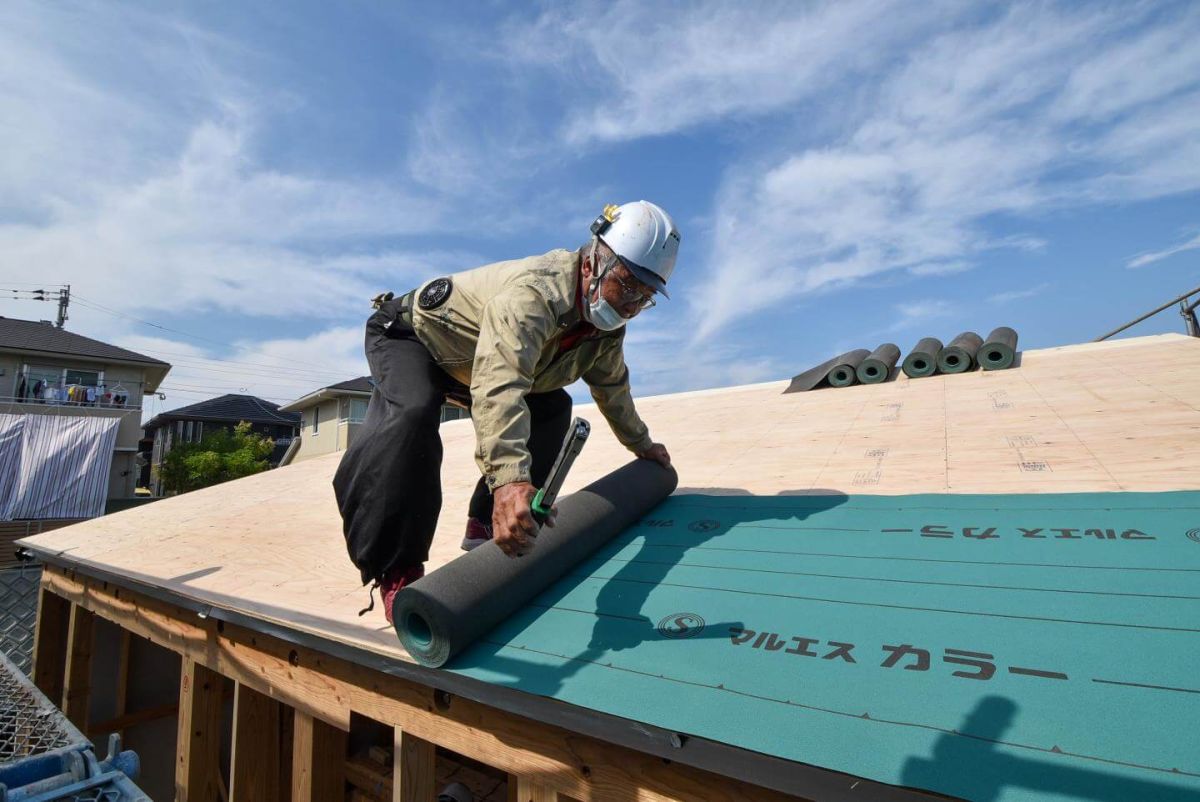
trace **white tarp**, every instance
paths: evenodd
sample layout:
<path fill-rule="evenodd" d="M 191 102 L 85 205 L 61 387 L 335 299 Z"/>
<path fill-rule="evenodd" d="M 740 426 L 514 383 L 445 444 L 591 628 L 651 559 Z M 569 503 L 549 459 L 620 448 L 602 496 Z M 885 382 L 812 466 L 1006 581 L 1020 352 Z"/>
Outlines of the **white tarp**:
<path fill-rule="evenodd" d="M 0 520 L 11 520 L 17 496 L 17 485 L 21 454 L 21 437 L 25 415 L 0 414 Z"/>
<path fill-rule="evenodd" d="M 103 515 L 110 473 L 120 417 L 51 415 L 0 415 L 0 520 L 32 518 L 83 518 Z"/>

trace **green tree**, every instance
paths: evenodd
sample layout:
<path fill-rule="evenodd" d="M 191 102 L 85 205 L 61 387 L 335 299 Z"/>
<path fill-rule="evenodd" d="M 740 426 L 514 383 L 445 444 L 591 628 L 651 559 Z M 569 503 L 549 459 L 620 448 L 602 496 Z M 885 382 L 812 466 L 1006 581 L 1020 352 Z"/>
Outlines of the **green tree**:
<path fill-rule="evenodd" d="M 241 421 L 231 431 L 222 429 L 206 434 L 199 443 L 181 443 L 172 448 L 156 471 L 166 492 L 183 493 L 261 472 L 269 468 L 268 458 L 276 445 L 272 438 L 253 433 L 249 422 Z"/>

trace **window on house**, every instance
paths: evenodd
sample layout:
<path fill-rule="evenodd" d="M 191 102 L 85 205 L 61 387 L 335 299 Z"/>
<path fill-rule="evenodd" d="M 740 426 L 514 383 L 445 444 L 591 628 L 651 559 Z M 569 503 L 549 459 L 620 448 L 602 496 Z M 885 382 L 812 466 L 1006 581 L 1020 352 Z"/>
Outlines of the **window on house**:
<path fill-rule="evenodd" d="M 319 433 L 319 429 L 320 407 L 318 406 L 313 407 L 312 424 L 313 434 L 316 435 Z"/>
<path fill-rule="evenodd" d="M 18 381 L 16 396 L 21 399 L 33 401 L 52 400 L 54 391 L 61 386 L 62 369 L 53 367 L 32 365 L 26 364 L 22 374 Z"/>
<path fill-rule="evenodd" d="M 98 387 L 100 384 L 101 374 L 97 371 L 72 369 L 68 368 L 65 372 L 65 382 L 68 384 L 81 385 L 87 387 Z"/>
<path fill-rule="evenodd" d="M 352 423 L 362 423 L 365 418 L 368 405 L 368 399 L 350 398 L 348 420 Z"/>
<path fill-rule="evenodd" d="M 25 364 L 17 378 L 14 396 L 22 401 L 98 405 L 103 403 L 103 390 L 104 376 L 103 371 Z"/>
<path fill-rule="evenodd" d="M 193 421 L 186 421 L 184 424 L 183 436 L 182 438 L 184 442 L 190 443 L 194 441 L 194 425 Z"/>

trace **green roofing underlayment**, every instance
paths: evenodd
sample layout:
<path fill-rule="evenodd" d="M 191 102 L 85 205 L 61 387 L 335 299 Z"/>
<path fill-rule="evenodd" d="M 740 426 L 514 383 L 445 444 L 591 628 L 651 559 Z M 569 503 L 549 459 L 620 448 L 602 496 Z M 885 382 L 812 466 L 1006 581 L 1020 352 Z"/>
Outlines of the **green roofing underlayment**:
<path fill-rule="evenodd" d="M 1200 786 L 1200 492 L 1025 495 L 809 496 L 805 497 L 675 496 L 450 664 L 451 671 L 654 725 L 884 782 L 925 788 L 974 800 L 1199 800 Z"/>

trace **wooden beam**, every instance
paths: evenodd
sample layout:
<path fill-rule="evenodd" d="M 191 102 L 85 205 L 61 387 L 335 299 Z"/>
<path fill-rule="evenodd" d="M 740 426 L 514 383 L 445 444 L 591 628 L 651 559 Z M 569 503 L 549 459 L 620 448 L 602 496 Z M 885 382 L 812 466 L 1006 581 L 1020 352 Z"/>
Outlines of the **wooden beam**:
<path fill-rule="evenodd" d="M 235 687 L 231 759 L 231 781 L 230 790 L 231 802 L 280 802 L 279 772 L 275 770 L 281 761 L 280 735 L 281 706 L 277 701 L 238 682 Z"/>
<path fill-rule="evenodd" d="M 184 657 L 181 673 L 176 768 L 176 802 L 218 802 L 224 797 L 220 763 L 222 712 L 222 677 L 194 660 Z"/>
<path fill-rule="evenodd" d="M 393 802 L 425 802 L 434 798 L 436 793 L 435 784 L 435 744 L 417 737 L 399 727 L 395 727 L 394 734 L 392 797 Z"/>
<path fill-rule="evenodd" d="M 94 613 L 74 603 L 70 608 L 64 675 L 64 686 L 61 707 L 67 718 L 83 732 L 87 732 L 90 703 L 90 685 L 94 636 Z"/>
<path fill-rule="evenodd" d="M 510 802 L 558 802 L 559 798 L 556 792 L 544 785 L 526 777 L 518 777 L 510 776 L 508 784 L 509 791 L 508 796 Z"/>
<path fill-rule="evenodd" d="M 87 732 L 95 738 L 103 739 L 113 732 L 122 733 L 126 730 L 135 726 L 175 715 L 179 711 L 178 703 L 169 703 L 118 716 L 110 719 L 89 725 Z"/>
<path fill-rule="evenodd" d="M 51 700 L 61 700 L 63 693 L 67 638 L 71 605 L 65 598 L 50 591 L 44 579 L 39 592 L 39 600 L 33 652 L 33 679 L 36 686 Z"/>
<path fill-rule="evenodd" d="M 502 771 L 532 779 L 582 801 L 634 793 L 639 802 L 699 798 L 719 800 L 784 800 L 792 797 L 490 707 L 461 697 L 437 697 L 433 688 L 227 623 L 218 629 L 213 619 L 202 620 L 190 611 L 82 576 L 70 576 L 59 568 L 47 566 L 43 578 L 55 591 L 145 638 L 347 731 L 352 710 L 458 753 L 467 754 Z"/>
<path fill-rule="evenodd" d="M 296 710 L 293 733 L 292 802 L 319 802 L 344 799 L 345 779 L 344 767 L 347 755 L 347 733 L 334 727 L 302 711 Z"/>
<path fill-rule="evenodd" d="M 129 678 L 132 647 L 132 634 L 123 628 L 120 633 L 117 674 L 113 720 L 118 722 L 125 717 L 128 711 L 128 700 Z M 124 741 L 126 735 L 125 730 L 133 724 L 125 724 L 111 731 L 116 731 Z M 174 710 L 177 710 L 177 706 L 173 706 Z"/>

